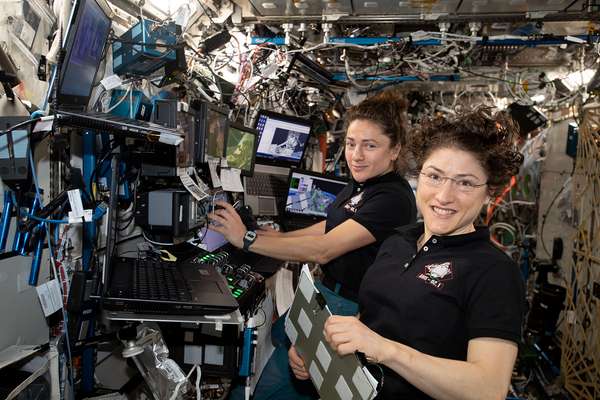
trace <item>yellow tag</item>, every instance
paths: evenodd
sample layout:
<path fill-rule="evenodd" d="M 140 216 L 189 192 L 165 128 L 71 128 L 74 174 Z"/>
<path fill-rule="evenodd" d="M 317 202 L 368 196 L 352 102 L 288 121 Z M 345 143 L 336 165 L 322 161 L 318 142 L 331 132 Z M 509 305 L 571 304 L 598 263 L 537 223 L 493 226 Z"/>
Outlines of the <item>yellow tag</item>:
<path fill-rule="evenodd" d="M 161 260 L 166 261 L 173 262 L 177 261 L 177 257 L 176 257 L 168 251 L 166 250 L 160 250 L 161 258 Z"/>

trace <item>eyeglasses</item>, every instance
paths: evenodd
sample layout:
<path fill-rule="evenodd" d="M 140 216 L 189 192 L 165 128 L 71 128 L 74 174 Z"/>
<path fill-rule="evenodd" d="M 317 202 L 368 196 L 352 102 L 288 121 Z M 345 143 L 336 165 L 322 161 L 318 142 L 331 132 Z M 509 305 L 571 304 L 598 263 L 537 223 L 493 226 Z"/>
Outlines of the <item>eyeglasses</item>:
<path fill-rule="evenodd" d="M 423 182 L 429 186 L 439 188 L 448 180 L 452 181 L 460 192 L 468 193 L 472 192 L 477 188 L 488 185 L 487 183 L 479 184 L 470 179 L 466 178 L 461 178 L 457 179 L 452 177 L 442 176 L 434 172 L 420 172 L 420 175 Z"/>

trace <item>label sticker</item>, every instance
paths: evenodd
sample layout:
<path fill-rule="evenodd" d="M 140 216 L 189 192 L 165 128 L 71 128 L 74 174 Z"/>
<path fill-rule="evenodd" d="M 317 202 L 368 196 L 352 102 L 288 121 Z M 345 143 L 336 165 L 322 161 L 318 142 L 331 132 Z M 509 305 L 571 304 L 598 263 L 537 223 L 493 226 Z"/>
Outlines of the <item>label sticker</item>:
<path fill-rule="evenodd" d="M 310 335 L 312 328 L 312 324 L 309 318 L 305 312 L 304 310 L 300 310 L 298 321 L 299 324 L 301 329 L 307 338 L 311 336 Z"/>
<path fill-rule="evenodd" d="M 79 189 L 68 190 L 68 198 L 71 208 L 73 217 L 75 218 L 84 216 L 84 210 Z"/>
<path fill-rule="evenodd" d="M 104 88 L 108 91 L 118 87 L 121 86 L 122 82 L 121 78 L 117 75 L 113 74 L 101 80 L 101 82 L 100 82 Z M 119 59 L 119 63 L 115 62 L 116 65 L 118 65 L 122 62 Z"/>
<path fill-rule="evenodd" d="M 325 372 L 327 372 L 332 358 L 327 346 L 321 341 L 317 347 L 316 356 L 323 368 Z"/>
<path fill-rule="evenodd" d="M 185 344 L 184 347 L 184 363 L 193 365 L 194 364 L 202 364 L 203 348 L 202 346 Z"/>
<path fill-rule="evenodd" d="M 287 335 L 290 340 L 292 344 L 296 343 L 297 337 L 298 337 L 298 333 L 293 324 L 291 323 L 289 323 L 285 325 Z"/>
<path fill-rule="evenodd" d="M 316 363 L 313 361 L 310 366 L 309 369 L 309 373 L 317 389 L 320 390 L 323 381 L 323 377 Z"/>
<path fill-rule="evenodd" d="M 313 287 L 311 283 L 308 279 L 301 279 L 299 283 L 299 288 L 301 292 L 309 303 L 310 303 L 312 296 L 313 291 Z"/>
<path fill-rule="evenodd" d="M 343 377 L 344 376 L 340 376 L 335 386 L 336 390 L 338 394 L 341 399 L 351 399 L 352 397 L 352 393 L 348 385 Z"/>

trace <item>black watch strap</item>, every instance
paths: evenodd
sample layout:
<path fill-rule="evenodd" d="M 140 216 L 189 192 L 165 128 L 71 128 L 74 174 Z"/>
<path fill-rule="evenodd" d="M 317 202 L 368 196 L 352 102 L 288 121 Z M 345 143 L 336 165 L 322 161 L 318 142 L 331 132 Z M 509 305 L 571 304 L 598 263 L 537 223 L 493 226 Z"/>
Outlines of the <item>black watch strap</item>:
<path fill-rule="evenodd" d="M 255 242 L 257 236 L 256 232 L 252 231 L 248 230 L 250 231 L 247 231 L 243 238 L 243 250 L 245 251 L 249 251 L 249 247 Z"/>

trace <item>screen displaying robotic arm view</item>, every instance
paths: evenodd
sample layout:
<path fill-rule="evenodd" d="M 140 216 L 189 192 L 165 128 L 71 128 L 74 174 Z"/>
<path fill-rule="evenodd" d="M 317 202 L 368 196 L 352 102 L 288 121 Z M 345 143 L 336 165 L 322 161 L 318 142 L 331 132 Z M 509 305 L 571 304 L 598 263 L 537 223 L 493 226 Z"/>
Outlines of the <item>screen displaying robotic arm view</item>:
<path fill-rule="evenodd" d="M 296 214 L 324 217 L 327 215 L 327 209 L 335 200 L 338 193 L 345 187 L 346 183 L 342 181 L 330 179 L 294 172 L 291 177 L 288 190 L 288 195 L 286 203 L 286 211 Z"/>
<path fill-rule="evenodd" d="M 244 172 L 249 173 L 253 173 L 255 151 L 256 135 L 253 131 L 246 130 L 240 127 L 230 126 L 228 132 L 227 136 L 226 151 L 225 155 L 228 167 L 240 169 Z"/>
<path fill-rule="evenodd" d="M 270 115 L 261 114 L 258 119 L 257 127 L 260 137 L 257 151 L 257 155 L 261 157 L 290 161 L 299 161 L 302 157 L 310 133 L 311 125 L 308 121 L 303 124 L 276 118 Z"/>

